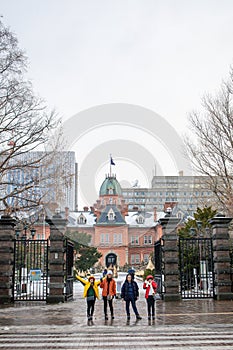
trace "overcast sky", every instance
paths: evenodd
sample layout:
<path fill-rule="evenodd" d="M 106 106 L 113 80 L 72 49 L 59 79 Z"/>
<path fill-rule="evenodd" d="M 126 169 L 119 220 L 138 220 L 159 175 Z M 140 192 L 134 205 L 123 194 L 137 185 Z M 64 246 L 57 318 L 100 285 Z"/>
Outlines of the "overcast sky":
<path fill-rule="evenodd" d="M 227 77 L 230 67 L 233 63 L 233 0 L 227 0 L 89 0 L 0 0 L 0 10 L 5 24 L 18 36 L 20 48 L 24 48 L 29 59 L 29 69 L 28 74 L 38 94 L 47 101 L 48 106 L 56 108 L 63 120 L 67 120 L 77 113 L 94 106 L 111 103 L 125 103 L 138 105 L 149 109 L 157 113 L 174 127 L 180 136 L 187 129 L 187 114 L 195 109 L 199 109 L 202 95 L 206 92 L 214 93 L 219 87 L 223 79 Z M 84 149 L 81 157 L 85 157 Z"/>

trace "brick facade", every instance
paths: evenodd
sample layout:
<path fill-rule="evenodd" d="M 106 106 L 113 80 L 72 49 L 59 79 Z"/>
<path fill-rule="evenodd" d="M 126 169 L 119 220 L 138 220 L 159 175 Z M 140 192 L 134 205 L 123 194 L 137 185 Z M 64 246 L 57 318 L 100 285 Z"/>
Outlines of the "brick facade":
<path fill-rule="evenodd" d="M 120 193 L 119 186 L 120 186 L 115 177 L 110 177 L 105 179 L 104 183 L 102 184 L 99 197 L 89 212 L 86 206 L 83 211 L 74 213 L 72 219 L 75 218 L 76 224 L 68 227 L 68 231 L 73 231 L 84 232 L 91 235 L 91 245 L 95 246 L 103 254 L 99 261 L 103 267 L 106 266 L 107 258 L 109 254 L 114 254 L 116 258 L 116 263 L 117 267 L 122 267 L 127 264 L 132 266 L 137 267 L 148 262 L 149 256 L 154 252 L 154 243 L 162 237 L 162 229 L 157 220 L 157 212 L 155 207 L 153 212 L 142 212 L 137 208 L 132 212 L 128 213 L 128 207 Z M 110 213 L 116 218 L 112 221 L 109 219 Z"/>

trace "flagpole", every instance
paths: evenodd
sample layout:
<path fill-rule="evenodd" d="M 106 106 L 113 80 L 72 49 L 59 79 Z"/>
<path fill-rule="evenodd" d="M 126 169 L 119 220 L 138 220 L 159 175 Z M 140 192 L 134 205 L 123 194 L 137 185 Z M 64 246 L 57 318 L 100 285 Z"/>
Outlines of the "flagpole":
<path fill-rule="evenodd" d="M 111 176 L 111 153 L 110 155 L 110 178 Z"/>

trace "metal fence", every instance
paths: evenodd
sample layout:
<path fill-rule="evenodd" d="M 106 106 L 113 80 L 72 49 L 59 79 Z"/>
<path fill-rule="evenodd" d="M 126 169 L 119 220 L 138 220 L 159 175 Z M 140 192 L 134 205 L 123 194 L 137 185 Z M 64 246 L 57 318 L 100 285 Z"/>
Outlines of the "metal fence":
<path fill-rule="evenodd" d="M 33 240 L 22 239 L 14 241 L 14 258 L 13 281 L 13 301 L 42 301 L 46 300 L 47 295 L 48 291 L 48 240 Z"/>
<path fill-rule="evenodd" d="M 183 298 L 214 298 L 214 278 L 213 259 L 212 238 L 179 238 L 179 257 L 180 279 L 180 290 Z"/>
<path fill-rule="evenodd" d="M 73 297 L 73 279 L 74 281 L 73 274 L 73 269 L 74 251 L 74 247 L 73 243 L 68 240 L 65 241 L 66 247 L 66 265 L 65 284 L 65 296 L 66 300 L 71 300 Z"/>
<path fill-rule="evenodd" d="M 157 291 L 159 294 L 163 294 L 164 291 L 163 284 L 164 275 L 163 277 L 163 271 L 162 266 L 163 268 L 162 257 L 162 243 L 161 239 L 154 243 L 154 256 L 155 274 L 155 280 L 157 284 Z"/>

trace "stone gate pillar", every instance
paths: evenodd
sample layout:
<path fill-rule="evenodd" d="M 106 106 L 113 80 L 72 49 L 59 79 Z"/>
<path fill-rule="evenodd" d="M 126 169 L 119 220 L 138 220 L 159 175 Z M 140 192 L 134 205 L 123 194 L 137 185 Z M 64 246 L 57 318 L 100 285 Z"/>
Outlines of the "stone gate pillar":
<path fill-rule="evenodd" d="M 56 214 L 50 219 L 47 218 L 46 221 L 50 226 L 50 238 L 49 261 L 49 294 L 47 297 L 47 303 L 57 303 L 65 301 L 65 296 L 64 291 L 65 283 L 64 279 L 65 273 L 65 258 L 64 233 L 66 224 L 66 220 L 61 217 L 60 215 Z"/>
<path fill-rule="evenodd" d="M 13 302 L 13 275 L 14 253 L 14 243 L 15 233 L 14 228 L 15 224 L 15 220 L 8 216 L 2 216 L 0 220 L 0 303 L 5 304 Z"/>
<path fill-rule="evenodd" d="M 165 301 L 176 301 L 181 299 L 181 295 L 179 291 L 180 284 L 179 279 L 179 271 L 178 264 L 179 260 L 178 255 L 178 238 L 176 229 L 180 219 L 175 217 L 167 216 L 160 219 L 159 222 L 161 224 L 163 231 L 162 239 L 163 243 L 163 260 L 164 282 L 165 291 L 164 298 Z"/>
<path fill-rule="evenodd" d="M 232 286 L 231 276 L 230 255 L 230 244 L 229 229 L 229 225 L 232 220 L 232 218 L 222 216 L 216 216 L 209 221 L 212 226 L 213 230 L 212 234 L 213 242 L 213 250 L 214 270 L 215 278 L 214 282 L 215 288 L 215 296 L 217 300 L 226 300 L 233 299 Z"/>

